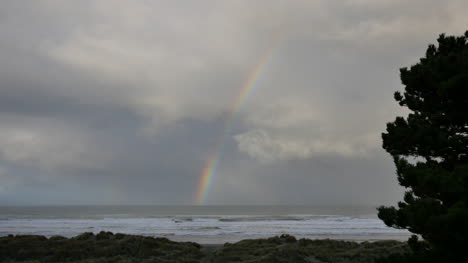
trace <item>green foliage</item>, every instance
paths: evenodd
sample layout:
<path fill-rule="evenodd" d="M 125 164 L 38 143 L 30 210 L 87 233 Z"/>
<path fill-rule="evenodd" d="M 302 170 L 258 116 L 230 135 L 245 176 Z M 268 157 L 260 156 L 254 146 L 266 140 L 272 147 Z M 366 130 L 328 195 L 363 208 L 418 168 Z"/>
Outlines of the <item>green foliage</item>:
<path fill-rule="evenodd" d="M 164 238 L 158 238 L 118 234 L 113 234 L 110 232 L 101 232 L 95 236 L 93 233 L 85 233 L 70 239 L 62 237 L 54 236 L 48 239 L 42 236 L 37 236 L 31 235 L 0 237 L 0 262 L 74 262 L 78 263 L 91 262 L 99 263 L 116 262 L 159 262 L 163 263 L 180 262 L 199 262 L 203 256 L 200 250 L 200 245 L 189 242 L 174 242 Z"/>
<path fill-rule="evenodd" d="M 403 94 L 396 92 L 395 99 L 401 106 L 409 108 L 410 113 L 407 118 L 397 117 L 395 121 L 387 124 L 387 132 L 382 134 L 383 148 L 393 156 L 396 166 L 398 182 L 408 189 L 398 207 L 380 207 L 378 215 L 388 226 L 407 229 L 423 238 L 421 242 L 415 236 L 408 241 L 413 253 L 411 262 L 435 262 L 443 258 L 445 262 L 468 262 L 468 258 L 465 250 L 468 243 L 468 30 L 463 37 L 439 35 L 438 46 L 430 45 L 420 62 L 410 67 L 400 69 L 401 80 L 405 88 Z M 397 256 L 392 262 L 407 262 L 404 258 Z"/>
<path fill-rule="evenodd" d="M 25 263 L 61 262 L 68 263 L 139 263 L 189 263 L 202 262 L 221 263 L 240 262 L 249 263 L 312 262 L 319 263 L 324 262 L 345 263 L 372 263 L 384 256 L 392 255 L 396 257 L 408 252 L 408 247 L 405 243 L 394 241 L 365 242 L 361 243 L 333 240 L 313 240 L 303 239 L 297 240 L 294 236 L 286 235 L 266 239 L 244 240 L 233 244 L 227 243 L 223 247 L 213 246 L 208 246 L 202 250 L 200 245 L 190 242 L 174 242 L 164 238 L 157 238 L 102 232 L 98 234 L 85 233 L 70 239 L 57 236 L 49 238 L 33 235 L 0 237 L 0 262 L 16 263 L 20 262 Z"/>
<path fill-rule="evenodd" d="M 374 262 L 378 259 L 390 255 L 398 255 L 407 252 L 408 248 L 405 244 L 397 241 L 392 241 L 366 242 L 360 243 L 335 240 L 315 240 L 303 239 L 297 240 L 293 237 L 288 235 L 284 235 L 265 239 L 243 240 L 234 244 L 226 243 L 223 248 L 215 252 L 211 262 L 216 263 L 228 263 L 232 262 L 255 263 L 269 262 L 267 263 L 293 262 L 297 263 L 316 262 L 352 263 L 355 262 L 369 263 Z"/>

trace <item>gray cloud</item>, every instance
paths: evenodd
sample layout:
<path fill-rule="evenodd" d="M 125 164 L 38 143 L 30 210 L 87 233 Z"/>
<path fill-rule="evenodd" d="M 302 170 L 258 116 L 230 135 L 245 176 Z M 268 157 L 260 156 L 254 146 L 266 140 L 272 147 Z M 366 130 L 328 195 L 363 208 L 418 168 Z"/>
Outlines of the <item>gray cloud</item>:
<path fill-rule="evenodd" d="M 462 34 L 468 24 L 466 1 L 379 1 L 357 0 L 327 1 L 131 1 L 78 1 L 39 0 L 26 2 L 5 1 L 0 12 L 0 150 L 0 204 L 73 203 L 157 204 L 192 203 L 201 171 L 207 158 L 215 149 L 224 132 L 224 123 L 241 88 L 258 61 L 270 47 L 276 46 L 273 56 L 260 74 L 249 94 L 233 118 L 232 128 L 223 142 L 225 146 L 209 197 L 208 203 L 369 203 L 393 202 L 400 197 L 391 162 L 381 149 L 380 134 L 396 114 L 405 114 L 392 100 L 393 91 L 399 89 L 398 68 L 415 63 L 439 33 Z"/>

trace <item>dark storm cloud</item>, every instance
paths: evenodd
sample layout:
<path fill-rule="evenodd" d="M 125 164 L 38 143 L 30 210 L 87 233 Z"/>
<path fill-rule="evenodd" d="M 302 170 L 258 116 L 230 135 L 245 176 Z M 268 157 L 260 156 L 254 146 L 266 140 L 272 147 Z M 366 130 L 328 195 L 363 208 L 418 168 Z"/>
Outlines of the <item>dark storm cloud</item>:
<path fill-rule="evenodd" d="M 426 45 L 442 32 L 459 34 L 466 30 L 468 4 L 464 1 L 376 1 L 358 0 L 328 1 L 196 1 L 78 1 L 39 0 L 35 1 L 4 1 L 0 14 L 0 204 L 164 204 L 191 203 L 196 191 L 200 172 L 222 137 L 226 118 L 248 75 L 270 47 L 277 46 L 273 56 L 233 119 L 232 128 L 224 140 L 224 151 L 208 197 L 208 203 L 355 204 L 375 204 L 393 202 L 400 196 L 391 161 L 380 148 L 380 135 L 386 122 L 403 113 L 392 100 L 392 91 L 399 89 L 398 68 L 415 62 L 423 53 Z"/>
<path fill-rule="evenodd" d="M 214 180 L 218 186 L 209 194 L 211 203 L 220 203 L 237 204 L 241 203 L 258 204 L 276 204 L 333 205 L 355 205 L 364 204 L 377 206 L 391 203 L 396 196 L 401 196 L 402 191 L 394 181 L 392 160 L 382 152 L 376 152 L 374 156 L 363 158 L 346 158 L 335 156 L 323 156 L 305 160 L 290 160 L 283 163 L 270 164 L 262 167 L 249 165 L 243 161 L 233 162 L 237 165 L 226 164 L 223 173 Z M 234 192 L 228 190 L 236 187 L 238 183 L 244 187 L 238 187 L 239 191 Z M 255 192 L 256 198 L 253 200 L 248 196 Z M 238 173 L 238 167 L 245 167 L 242 173 Z"/>

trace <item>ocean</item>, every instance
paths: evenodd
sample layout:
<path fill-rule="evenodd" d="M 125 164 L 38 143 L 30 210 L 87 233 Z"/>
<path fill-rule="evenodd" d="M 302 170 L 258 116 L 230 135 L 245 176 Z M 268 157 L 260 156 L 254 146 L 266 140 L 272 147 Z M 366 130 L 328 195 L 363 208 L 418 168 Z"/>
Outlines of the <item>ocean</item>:
<path fill-rule="evenodd" d="M 35 207 L 0 207 L 0 236 L 12 234 L 29 234 L 51 236 L 57 235 L 72 237 L 85 232 L 91 232 L 110 231 L 114 233 L 133 234 L 166 238 L 176 241 L 189 241 L 205 244 L 221 244 L 227 242 L 235 242 L 243 239 L 264 238 L 284 234 L 294 235 L 299 238 L 352 240 L 356 241 L 395 240 L 405 240 L 411 235 L 407 231 L 387 227 L 377 218 L 375 207 L 347 206 L 343 207 L 291 206 L 37 206 Z"/>

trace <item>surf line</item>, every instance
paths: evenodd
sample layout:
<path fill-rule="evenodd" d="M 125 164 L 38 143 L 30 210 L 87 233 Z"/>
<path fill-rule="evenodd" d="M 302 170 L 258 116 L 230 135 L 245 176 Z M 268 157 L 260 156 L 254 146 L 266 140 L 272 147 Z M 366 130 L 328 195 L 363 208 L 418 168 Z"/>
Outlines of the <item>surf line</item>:
<path fill-rule="evenodd" d="M 256 64 L 254 68 L 250 72 L 238 94 L 229 108 L 228 114 L 225 121 L 223 133 L 220 140 L 213 151 L 209 156 L 203 167 L 198 184 L 198 187 L 195 199 L 195 204 L 200 205 L 204 204 L 219 163 L 223 151 L 225 139 L 229 134 L 236 115 L 250 93 L 256 85 L 261 74 L 267 67 L 273 56 L 274 52 L 278 47 L 279 42 L 277 40 L 276 44 L 269 48 Z"/>

